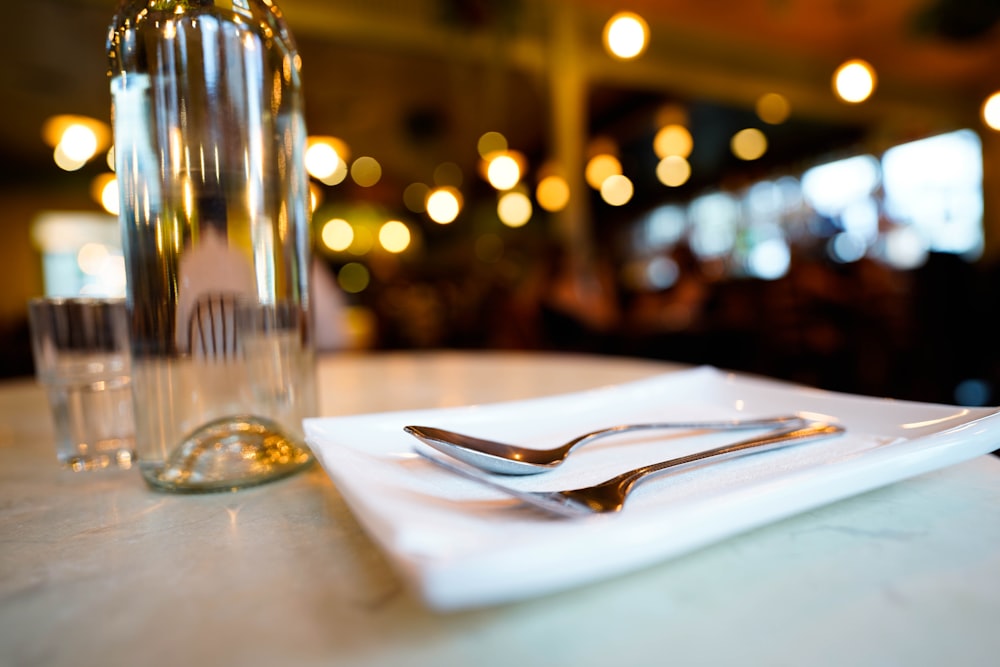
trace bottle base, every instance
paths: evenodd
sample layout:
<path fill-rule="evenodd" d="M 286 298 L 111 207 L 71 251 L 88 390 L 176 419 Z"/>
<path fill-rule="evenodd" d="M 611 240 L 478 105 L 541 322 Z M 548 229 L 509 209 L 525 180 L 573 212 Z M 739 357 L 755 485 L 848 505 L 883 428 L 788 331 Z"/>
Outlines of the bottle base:
<path fill-rule="evenodd" d="M 145 464 L 140 457 L 139 466 L 144 478 L 149 485 L 158 490 L 180 493 L 197 493 L 231 491 L 262 484 L 289 476 L 306 468 L 315 461 L 312 453 L 296 440 L 284 434 L 279 426 L 270 420 L 250 415 L 237 415 L 219 419 L 204 425 L 184 440 L 163 463 Z"/>

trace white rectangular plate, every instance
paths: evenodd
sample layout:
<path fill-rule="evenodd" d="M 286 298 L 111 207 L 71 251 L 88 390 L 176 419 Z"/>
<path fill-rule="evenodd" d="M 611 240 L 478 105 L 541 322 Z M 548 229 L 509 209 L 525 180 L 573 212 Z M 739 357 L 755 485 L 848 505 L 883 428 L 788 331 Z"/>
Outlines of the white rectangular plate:
<path fill-rule="evenodd" d="M 884 485 L 985 454 L 1000 447 L 1000 414 L 997 410 L 895 401 L 828 392 L 703 367 L 588 391 L 537 399 L 464 407 L 305 420 L 308 442 L 360 521 L 405 579 L 432 609 L 451 610 L 496 604 L 532 597 L 603 579 L 646 566 L 763 524 Z M 772 416 L 791 413 L 835 421 L 848 428 L 844 436 L 706 465 L 645 482 L 634 491 L 622 513 L 569 520 L 547 517 L 491 490 L 444 471 L 413 453 L 418 441 L 402 430 L 408 424 L 435 426 L 544 449 L 599 427 L 639 422 Z M 627 469 L 748 437 L 755 432 L 701 433 L 670 431 L 645 431 L 604 438 L 577 450 L 561 469 L 527 477 L 504 477 L 502 482 L 528 490 L 570 488 L 600 481 Z"/>

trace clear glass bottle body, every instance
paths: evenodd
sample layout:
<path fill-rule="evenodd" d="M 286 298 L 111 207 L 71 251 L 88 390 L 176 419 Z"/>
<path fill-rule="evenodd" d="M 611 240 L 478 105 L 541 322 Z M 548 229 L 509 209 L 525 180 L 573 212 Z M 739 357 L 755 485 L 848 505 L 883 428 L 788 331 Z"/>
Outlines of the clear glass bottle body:
<path fill-rule="evenodd" d="M 131 324 L 137 458 L 143 475 L 153 487 L 179 491 L 235 489 L 292 473 L 311 461 L 302 441 L 301 419 L 316 412 L 315 367 L 308 285 L 310 250 L 308 183 L 304 168 L 305 130 L 298 55 L 278 9 L 266 0 L 122 0 L 109 31 L 110 76 L 121 225 L 128 282 L 127 301 Z"/>

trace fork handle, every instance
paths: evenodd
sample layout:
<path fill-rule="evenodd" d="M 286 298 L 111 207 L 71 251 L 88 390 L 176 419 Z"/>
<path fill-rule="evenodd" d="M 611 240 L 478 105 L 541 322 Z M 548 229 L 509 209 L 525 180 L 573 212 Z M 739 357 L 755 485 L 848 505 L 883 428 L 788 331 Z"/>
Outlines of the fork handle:
<path fill-rule="evenodd" d="M 759 452 L 782 448 L 801 441 L 828 437 L 843 433 L 845 429 L 838 425 L 819 422 L 811 422 L 806 425 L 782 430 L 749 439 L 665 461 L 644 466 L 621 474 L 598 485 L 602 487 L 611 487 L 619 489 L 624 497 L 637 483 L 656 474 L 707 459 L 723 459 L 734 458 L 750 451 Z"/>

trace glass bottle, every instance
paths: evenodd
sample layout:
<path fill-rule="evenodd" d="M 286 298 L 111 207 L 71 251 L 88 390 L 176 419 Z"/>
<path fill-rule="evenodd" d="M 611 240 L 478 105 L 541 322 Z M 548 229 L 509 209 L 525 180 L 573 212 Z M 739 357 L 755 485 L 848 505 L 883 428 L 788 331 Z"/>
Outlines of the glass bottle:
<path fill-rule="evenodd" d="M 302 419 L 316 412 L 315 364 L 308 282 L 311 247 L 300 58 L 279 9 L 269 0 L 121 0 L 108 35 L 116 168 L 120 197 L 120 221 L 126 265 L 138 465 L 146 481 L 155 488 L 180 492 L 236 489 L 281 477 L 307 466 L 313 458 L 303 442 Z"/>

